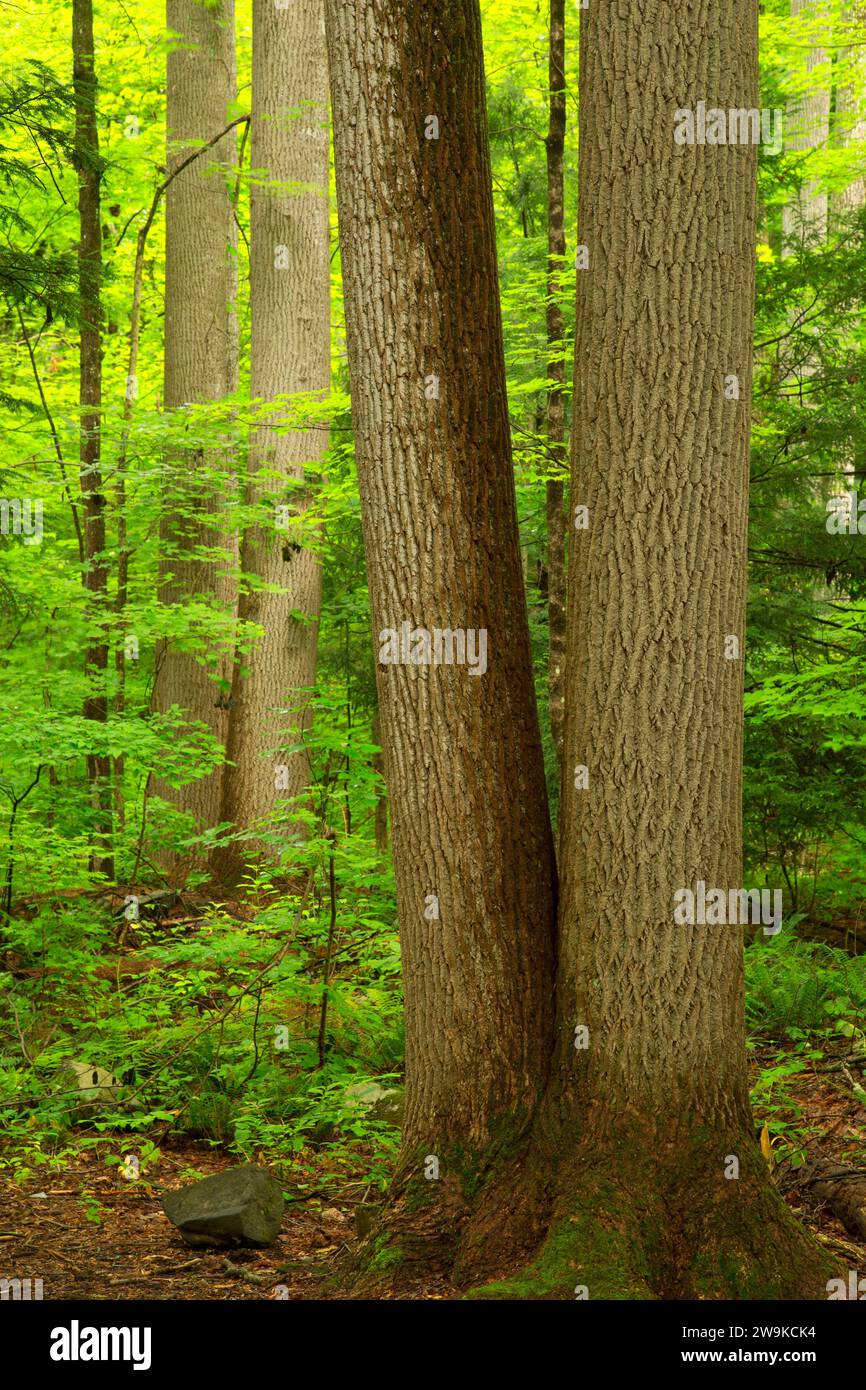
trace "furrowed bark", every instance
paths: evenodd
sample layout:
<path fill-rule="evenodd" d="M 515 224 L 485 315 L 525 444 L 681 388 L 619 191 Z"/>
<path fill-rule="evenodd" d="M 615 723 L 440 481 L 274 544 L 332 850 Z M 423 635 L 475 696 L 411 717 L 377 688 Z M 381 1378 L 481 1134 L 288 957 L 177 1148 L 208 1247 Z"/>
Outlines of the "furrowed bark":
<path fill-rule="evenodd" d="M 678 925 L 673 918 L 678 889 L 741 888 L 741 757 L 756 156 L 754 144 L 677 144 L 673 137 L 677 110 L 757 108 L 757 6 L 750 0 L 718 1 L 666 11 L 641 0 L 627 7 L 595 2 L 581 18 L 580 243 L 588 248 L 589 269 L 578 272 L 572 503 L 588 507 L 588 528 L 574 532 L 569 589 L 567 704 L 560 863 L 562 879 L 555 1070 L 520 1177 L 511 1176 L 510 1203 L 535 1212 L 547 1202 L 546 1234 L 523 1272 L 480 1291 L 487 1297 L 560 1298 L 825 1298 L 828 1259 L 792 1218 L 775 1189 L 754 1141 L 746 1069 L 742 932 L 739 925 Z M 465 1273 L 481 1267 L 495 1222 L 478 1217 L 462 1257 Z"/>
<path fill-rule="evenodd" d="M 403 1145 L 384 1229 L 373 1239 L 373 1268 L 446 1248 L 492 1151 L 524 1130 L 546 1076 L 552 1028 L 555 867 L 546 801 L 519 549 L 499 308 L 479 10 L 475 0 L 327 0 L 327 20 L 350 376 L 404 963 L 407 1097 Z M 476 659 L 486 632 L 486 671 L 464 664 L 407 664 L 397 652 L 403 622 L 414 629 L 472 631 Z"/>
<path fill-rule="evenodd" d="M 561 278 L 565 261 L 564 184 L 563 170 L 566 121 L 565 64 L 565 0 L 550 0 L 549 25 L 549 125 L 546 142 L 547 162 L 548 257 L 547 306 L 548 379 L 553 383 L 547 393 L 548 466 L 562 475 L 548 479 L 546 490 L 548 612 L 548 688 L 551 729 L 560 764 L 562 759 L 564 708 L 566 604 L 564 481 L 567 465 L 565 403 L 565 323 L 561 300 Z"/>
<path fill-rule="evenodd" d="M 377 796 L 375 811 L 375 840 L 377 852 L 384 857 L 388 852 L 388 806 L 387 785 L 385 781 L 384 754 L 380 751 L 374 754 L 372 765 L 374 770 L 382 780 Z M 381 723 L 377 709 L 372 722 L 372 741 L 381 749 Z"/>
<path fill-rule="evenodd" d="M 226 176 L 235 163 L 236 139 L 234 127 L 213 148 L 211 155 L 194 160 L 166 189 L 165 361 L 165 408 L 221 400 L 237 385 L 235 229 L 233 207 Z M 237 542 L 221 528 L 219 517 L 230 467 L 222 451 L 185 451 L 167 461 L 161 525 L 160 602 L 177 605 L 196 598 L 230 613 L 235 605 L 232 555 Z M 193 0 L 167 0 L 167 26 L 182 42 L 169 52 L 167 64 L 168 171 L 229 124 L 229 105 L 235 98 L 234 0 L 205 5 Z M 228 703 L 206 666 L 174 642 L 163 641 L 157 651 L 154 708 L 162 713 L 176 704 L 226 745 Z M 192 814 L 198 826 L 211 827 L 219 822 L 223 774 L 221 768 L 177 790 L 158 780 L 153 789 L 166 800 Z M 231 658 L 217 650 L 212 671 L 229 687 Z"/>
<path fill-rule="evenodd" d="M 89 633 L 85 657 L 86 693 L 83 710 L 84 718 L 103 725 L 107 720 L 108 704 L 107 680 L 109 659 L 108 618 L 108 567 L 106 553 L 106 507 L 101 466 L 102 350 L 102 249 L 100 207 L 101 163 L 99 153 L 92 0 L 73 0 L 73 86 L 75 117 L 74 163 L 78 176 L 79 243 L 78 268 L 80 302 L 79 354 L 80 448 L 80 483 L 83 518 L 83 582 L 88 598 L 87 616 Z M 111 766 L 108 754 L 90 753 L 87 759 L 93 817 L 93 847 L 89 861 L 92 870 L 113 879 L 111 784 Z"/>
<path fill-rule="evenodd" d="M 266 401 L 284 393 L 326 394 L 330 376 L 329 144 L 327 66 L 323 0 L 278 11 L 271 0 L 255 0 L 253 11 L 253 71 L 251 161 L 254 177 L 251 204 L 251 396 Z M 260 506 L 263 520 L 244 535 L 241 558 L 242 582 L 238 607 L 239 620 L 263 628 L 249 652 L 240 652 L 235 662 L 222 818 L 240 829 L 259 823 L 283 803 L 292 824 L 292 799 L 302 796 L 309 782 L 309 762 L 305 752 L 288 753 L 310 727 L 309 692 L 315 679 L 321 580 L 319 560 L 291 527 L 275 526 L 276 508 L 283 505 L 291 516 L 302 513 L 310 494 L 305 481 L 305 466 L 319 463 L 328 444 L 327 430 L 320 423 L 280 435 L 266 424 L 257 430 L 250 461 L 247 501 Z M 221 872 L 234 875 L 265 846 L 247 842 L 230 846 L 219 857 Z M 269 592 L 260 585 L 280 586 L 280 592 Z"/>

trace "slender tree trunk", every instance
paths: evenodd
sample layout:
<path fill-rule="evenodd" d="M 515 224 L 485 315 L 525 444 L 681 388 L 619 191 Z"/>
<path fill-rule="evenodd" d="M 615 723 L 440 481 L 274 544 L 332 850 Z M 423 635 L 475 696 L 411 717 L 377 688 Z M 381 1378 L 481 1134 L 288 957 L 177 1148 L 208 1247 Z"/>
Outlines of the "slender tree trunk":
<path fill-rule="evenodd" d="M 565 252 L 564 189 L 563 169 L 566 122 L 565 64 L 565 0 L 550 0 L 549 31 L 549 127 L 546 141 L 547 165 L 548 258 L 547 308 L 548 378 L 554 383 L 548 391 L 547 412 L 548 466 L 564 474 L 567 468 L 565 406 L 565 324 L 561 300 Z M 562 757 L 564 709 L 566 601 L 564 486 L 561 477 L 552 477 L 546 484 L 548 617 L 548 688 L 551 729 L 560 764 Z"/>
<path fill-rule="evenodd" d="M 269 400 L 282 393 L 326 394 L 329 388 L 330 361 L 329 159 L 327 66 L 323 0 L 278 10 L 271 0 L 254 0 L 251 158 L 254 175 L 251 210 L 251 392 L 254 399 Z M 304 465 L 319 463 L 327 445 L 326 429 L 316 426 L 281 434 L 266 426 L 258 430 L 250 462 L 248 500 L 262 508 L 262 523 L 245 534 L 241 560 L 244 581 L 239 598 L 239 619 L 263 629 L 248 651 L 241 650 L 235 665 L 222 818 L 240 829 L 255 824 L 288 799 L 302 795 L 310 780 L 307 754 L 284 751 L 298 743 L 310 724 L 307 692 L 314 682 L 321 592 L 320 564 L 315 553 L 299 543 L 299 533 L 276 523 L 301 512 L 306 504 Z M 221 873 L 237 873 L 252 848 L 247 842 L 220 855 Z"/>
<path fill-rule="evenodd" d="M 795 1222 L 775 1190 L 754 1139 L 745 1050 L 742 930 L 739 925 L 677 925 L 677 890 L 741 888 L 742 703 L 757 149 L 751 145 L 675 145 L 675 107 L 757 108 L 757 6 L 753 0 L 710 0 L 698 10 L 599 1 L 584 14 L 581 31 L 579 244 L 588 246 L 589 268 L 578 273 L 572 501 L 589 509 L 589 528 L 575 533 L 569 588 L 566 756 L 560 864 L 562 883 L 555 1070 L 535 1131 L 536 1148 L 505 1190 L 494 1220 L 517 1220 L 532 1188 L 554 1192 L 547 1235 L 524 1273 L 486 1290 L 488 1296 L 624 1298 L 825 1298 L 826 1257 Z"/>
<path fill-rule="evenodd" d="M 866 76 L 866 63 L 861 46 L 844 48 L 840 53 L 840 60 L 853 69 L 854 80 L 846 83 L 839 88 L 836 94 L 836 120 L 835 143 L 843 148 L 860 143 L 866 138 L 866 121 L 863 117 L 861 104 Z M 855 179 L 837 195 L 835 212 L 844 213 L 862 206 L 866 198 L 866 180 L 862 176 Z M 866 13 L 866 7 L 860 2 L 846 7 L 843 11 L 843 21 L 846 26 L 860 27 L 861 32 Z"/>
<path fill-rule="evenodd" d="M 828 148 L 830 143 L 831 109 L 831 92 L 829 86 L 818 88 L 803 98 L 787 116 L 794 135 L 786 141 L 786 148 L 792 152 Z M 813 181 L 804 186 L 795 200 L 787 203 L 783 211 L 784 238 L 789 248 L 803 242 L 821 242 L 826 238 L 829 218 L 829 198 Z M 831 41 L 830 18 L 823 0 L 791 0 L 791 14 L 795 18 L 803 14 L 810 18 L 814 15 L 827 14 L 827 41 Z M 811 71 L 828 63 L 830 55 L 825 47 L 810 48 L 807 60 L 807 70 Z"/>
<path fill-rule="evenodd" d="M 220 400 L 233 391 L 237 383 L 235 235 L 234 212 L 226 175 L 235 162 L 236 142 L 234 129 L 215 145 L 211 156 L 195 160 L 169 185 L 166 195 L 165 346 L 165 406 L 170 410 L 191 403 Z M 228 474 L 228 463 L 218 451 L 196 451 L 168 460 L 161 527 L 160 602 L 179 605 L 196 599 L 230 613 L 235 603 L 231 559 L 215 558 L 215 550 L 231 552 L 237 545 L 221 531 L 218 514 L 224 501 L 218 473 Z M 167 66 L 168 170 L 227 125 L 235 90 L 234 0 L 206 4 L 193 0 L 167 0 L 167 26 L 183 42 L 169 52 Z M 158 650 L 153 706 L 164 713 L 174 703 L 226 744 L 228 699 L 220 691 L 207 668 L 179 646 L 165 641 Z M 203 828 L 217 824 L 221 809 L 222 769 L 177 791 L 158 781 L 154 788 L 161 796 L 191 813 Z M 215 671 L 229 688 L 231 657 L 213 652 Z"/>
<path fill-rule="evenodd" d="M 101 469 L 102 327 L 101 293 L 102 261 L 100 206 L 101 163 L 99 153 L 92 0 L 73 0 L 73 83 L 75 114 L 74 162 L 78 177 L 79 244 L 78 257 L 80 303 L 79 370 L 81 419 L 80 426 L 80 484 L 84 514 L 83 579 L 88 598 L 88 640 L 85 656 L 86 692 L 83 717 L 103 725 L 107 720 L 108 701 L 107 680 L 109 659 L 105 501 Z M 88 757 L 88 774 L 94 818 L 91 869 L 113 878 L 110 759 L 107 754 L 91 753 Z"/>
<path fill-rule="evenodd" d="M 518 540 L 499 307 L 478 0 L 326 0 L 338 197 L 351 387 L 404 964 L 407 1098 L 403 1143 L 385 1224 L 373 1244 L 419 1257 L 450 1248 L 469 1193 L 495 1152 L 525 1129 L 546 1074 L 552 1035 L 555 864 L 547 810 Z M 404 664 L 400 641 L 402 623 L 413 629 L 461 630 L 467 634 L 466 664 L 426 664 L 423 631 L 411 649 L 419 660 Z M 478 660 L 482 629 L 486 635 L 486 671 Z"/>

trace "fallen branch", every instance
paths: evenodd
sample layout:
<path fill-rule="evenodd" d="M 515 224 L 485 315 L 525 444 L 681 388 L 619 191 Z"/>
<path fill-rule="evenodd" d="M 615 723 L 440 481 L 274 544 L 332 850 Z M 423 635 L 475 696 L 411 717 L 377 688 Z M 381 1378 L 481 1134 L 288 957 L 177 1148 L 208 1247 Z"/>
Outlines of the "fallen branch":
<path fill-rule="evenodd" d="M 811 1186 L 816 1196 L 826 1203 L 851 1235 L 866 1241 L 866 1171 L 826 1162 L 816 1164 L 804 1180 L 804 1185 Z"/>

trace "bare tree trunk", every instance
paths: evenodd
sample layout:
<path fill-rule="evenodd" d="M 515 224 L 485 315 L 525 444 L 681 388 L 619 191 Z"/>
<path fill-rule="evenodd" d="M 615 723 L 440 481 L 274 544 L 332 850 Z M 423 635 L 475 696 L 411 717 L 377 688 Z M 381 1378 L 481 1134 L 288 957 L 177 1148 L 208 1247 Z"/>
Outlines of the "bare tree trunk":
<path fill-rule="evenodd" d="M 407 1097 L 403 1143 L 383 1237 L 419 1258 L 450 1248 L 468 1194 L 497 1150 L 525 1129 L 546 1075 L 552 1036 L 555 865 L 547 809 L 518 540 L 498 293 L 478 0 L 326 0 L 338 198 L 351 388 L 404 963 Z M 446 630 L 453 664 L 433 664 L 435 629 Z M 463 663 L 453 632 L 466 635 Z"/>
<path fill-rule="evenodd" d="M 561 279 L 565 258 L 564 191 L 563 169 L 566 122 L 565 66 L 565 0 L 550 0 L 549 35 L 549 127 L 546 141 L 547 165 L 548 258 L 547 308 L 548 378 L 555 384 L 548 390 L 547 413 L 548 465 L 565 473 L 567 465 L 565 407 L 565 324 L 561 300 Z M 564 485 L 560 477 L 549 479 L 546 486 L 548 615 L 548 692 L 552 735 L 560 765 L 562 757 L 564 709 L 566 601 Z"/>
<path fill-rule="evenodd" d="M 251 394 L 265 402 L 282 393 L 327 394 L 330 375 L 330 297 L 328 89 L 323 0 L 278 10 L 271 0 L 254 0 L 251 158 L 254 177 L 251 207 Z M 248 500 L 262 508 L 262 522 L 245 535 L 240 566 L 252 582 L 243 582 L 239 598 L 239 619 L 263 629 L 248 651 L 241 650 L 235 664 L 222 818 L 244 829 L 269 815 L 281 803 L 302 795 L 310 780 L 307 754 L 287 752 L 310 726 L 308 690 L 314 684 L 321 585 L 319 559 L 291 528 L 291 518 L 305 507 L 304 466 L 319 463 L 327 446 L 327 431 L 320 426 L 279 434 L 266 425 L 258 430 L 250 462 Z M 253 849 L 247 841 L 220 855 L 220 872 L 237 874 Z M 282 592 L 269 591 L 261 585 L 280 586 Z"/>
<path fill-rule="evenodd" d="M 88 596 L 88 640 L 85 656 L 86 693 L 83 712 L 85 718 L 104 725 L 107 720 L 108 701 L 107 680 L 109 659 L 105 501 L 101 468 L 102 339 L 101 279 L 102 257 L 100 206 L 101 163 L 99 153 L 92 0 L 73 0 L 73 83 L 75 114 L 74 164 L 78 175 L 80 331 L 79 341 L 80 423 L 80 485 L 83 502 L 84 528 L 83 582 Z M 113 878 L 110 759 L 107 753 L 88 754 L 88 773 L 93 813 L 93 844 L 91 869 Z"/>
<path fill-rule="evenodd" d="M 554 1190 L 547 1235 L 525 1273 L 486 1290 L 490 1296 L 623 1298 L 825 1297 L 826 1257 L 794 1220 L 776 1192 L 753 1136 L 745 1048 L 742 929 L 739 925 L 685 925 L 674 918 L 680 889 L 728 891 L 741 887 L 742 702 L 755 229 L 756 148 L 751 144 L 675 144 L 676 110 L 757 108 L 757 6 L 754 0 L 710 0 L 698 10 L 600 1 L 584 14 L 581 32 L 579 244 L 588 247 L 589 268 L 578 273 L 572 501 L 589 509 L 589 528 L 575 533 L 570 576 L 556 1064 L 529 1159 L 505 1177 L 487 1221 L 493 1231 L 533 1210 L 531 1194 Z"/>
<path fill-rule="evenodd" d="M 861 104 L 866 76 L 866 66 L 861 45 L 840 49 L 838 58 L 848 76 L 834 91 L 834 118 L 830 133 L 831 143 L 842 148 L 860 144 L 866 136 L 866 121 L 863 117 Z M 862 206 L 866 198 L 866 180 L 858 176 L 833 198 L 831 210 L 831 228 L 837 217 Z M 848 34 L 862 30 L 866 12 L 863 0 L 844 7 L 841 15 L 843 31 Z"/>
<path fill-rule="evenodd" d="M 166 195 L 165 361 L 165 405 L 168 410 L 191 403 L 221 400 L 236 388 L 237 377 L 236 323 L 234 307 L 236 289 L 234 212 L 226 175 L 235 162 L 236 141 L 234 128 L 214 148 L 211 156 L 195 160 L 169 185 Z M 231 553 L 237 544 L 221 530 L 218 516 L 224 500 L 212 470 L 228 475 L 228 463 L 218 451 L 196 451 L 168 460 L 161 527 L 160 599 L 163 604 L 180 604 L 196 599 L 231 612 L 235 601 L 231 559 L 213 558 L 215 548 Z M 183 42 L 169 52 L 167 70 L 167 127 L 170 170 L 198 144 L 210 139 L 229 123 L 229 106 L 235 96 L 234 0 L 206 4 L 191 0 L 167 0 L 167 25 Z M 222 695 L 210 673 L 191 653 L 165 641 L 158 650 L 153 707 L 162 712 L 176 704 L 226 744 L 228 699 Z M 177 791 L 158 781 L 154 789 L 167 800 L 193 813 L 198 824 L 206 828 L 218 823 L 221 806 L 222 768 Z M 218 654 L 214 669 L 229 688 L 231 657 Z"/>
<path fill-rule="evenodd" d="M 373 767 L 382 780 L 377 797 L 375 813 L 375 842 L 378 853 L 383 856 L 388 853 L 388 800 L 385 780 L 384 754 L 380 751 L 373 756 Z M 377 710 L 374 716 L 372 726 L 372 740 L 381 749 L 382 736 L 380 716 Z"/>
<path fill-rule="evenodd" d="M 827 235 L 829 215 L 829 197 L 812 182 L 803 187 L 796 202 L 787 203 L 783 211 L 783 236 L 789 246 L 798 242 L 823 241 Z M 830 142 L 831 96 L 829 85 L 807 95 L 788 116 L 793 128 L 793 136 L 785 142 L 790 152 L 827 148 Z M 827 14 L 827 38 L 830 42 L 830 18 L 823 0 L 791 0 L 791 15 L 795 17 Z M 825 65 L 829 59 L 827 48 L 817 47 L 810 50 L 807 61 L 807 71 Z"/>

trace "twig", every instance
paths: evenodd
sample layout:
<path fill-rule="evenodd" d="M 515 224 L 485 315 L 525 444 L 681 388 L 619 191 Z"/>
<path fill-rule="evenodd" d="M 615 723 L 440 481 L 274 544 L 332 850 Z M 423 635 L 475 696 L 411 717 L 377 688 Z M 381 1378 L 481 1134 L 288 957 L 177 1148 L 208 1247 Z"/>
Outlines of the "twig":
<path fill-rule="evenodd" d="M 20 1025 L 15 1004 L 10 999 L 10 1004 L 23 1055 L 29 1066 L 34 1067 L 34 1061 L 28 1052 L 26 1044 Z"/>
<path fill-rule="evenodd" d="M 183 1264 L 158 1268 L 152 1268 L 147 1271 L 147 1275 L 168 1276 L 177 1273 L 201 1268 L 201 1259 L 187 1262 Z"/>
<path fill-rule="evenodd" d="M 249 1082 L 256 1070 L 260 1061 L 259 1054 L 257 1036 L 257 1030 L 262 998 L 262 988 L 258 989 L 256 997 L 256 1008 L 253 1023 L 252 1033 L 254 1049 L 254 1057 L 252 1065 L 249 1071 L 241 1083 L 241 1088 Z"/>
<path fill-rule="evenodd" d="M 11 922 L 12 914 L 12 901 L 15 860 L 14 855 L 14 834 L 15 824 L 18 808 L 26 799 L 39 782 L 44 765 L 39 763 L 34 779 L 20 795 L 16 796 L 11 784 L 0 784 L 0 790 L 9 798 L 11 805 L 11 810 L 7 833 L 7 862 L 5 892 L 5 913 L 7 920 Z"/>
<path fill-rule="evenodd" d="M 16 306 L 18 319 L 45 417 L 52 437 L 66 496 L 70 503 L 76 534 L 80 561 L 84 563 L 84 544 L 77 507 L 69 487 L 64 460 L 55 423 L 44 390 L 30 339 L 20 306 Z"/>
<path fill-rule="evenodd" d="M 336 924 L 336 892 L 334 862 L 334 846 L 335 836 L 333 830 L 327 830 L 326 837 L 331 843 L 329 858 L 330 921 L 325 960 L 323 970 L 323 982 L 318 1041 L 318 1067 L 323 1069 L 325 1058 L 325 1047 L 329 981 Z"/>

